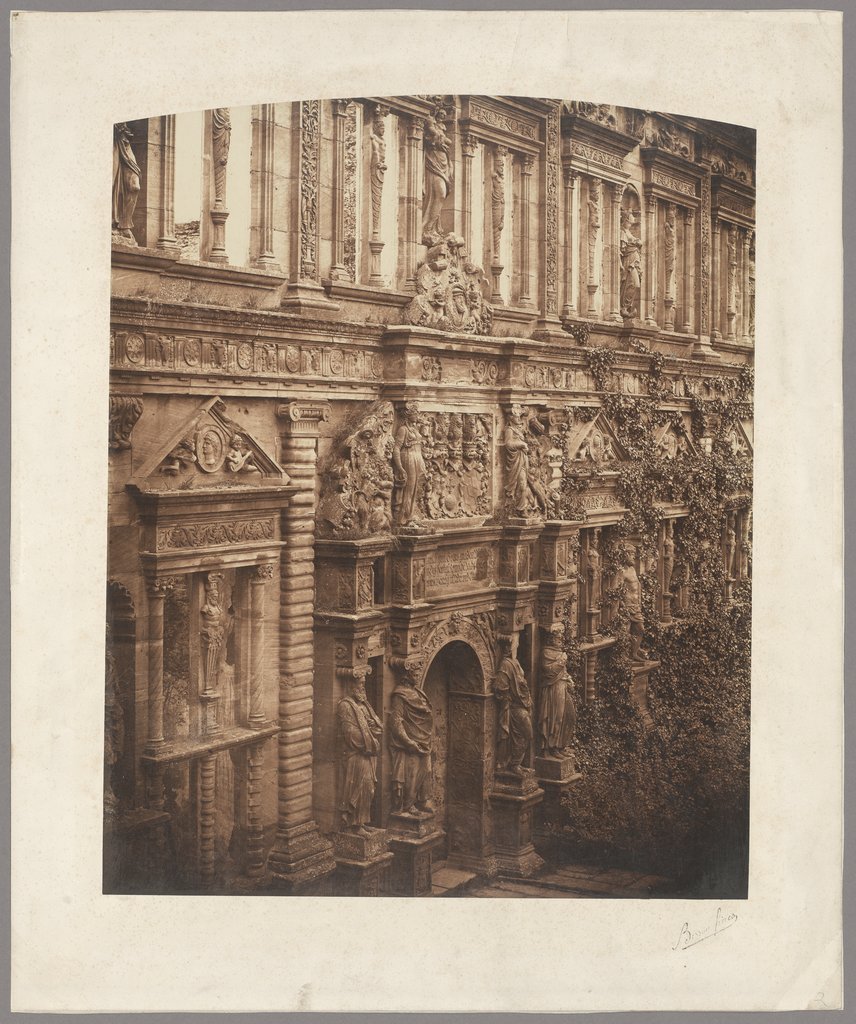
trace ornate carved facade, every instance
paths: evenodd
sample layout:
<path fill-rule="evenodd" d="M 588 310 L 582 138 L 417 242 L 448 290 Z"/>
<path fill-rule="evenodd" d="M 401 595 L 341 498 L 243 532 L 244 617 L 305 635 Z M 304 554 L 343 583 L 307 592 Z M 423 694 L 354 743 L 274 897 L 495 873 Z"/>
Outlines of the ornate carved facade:
<path fill-rule="evenodd" d="M 172 219 L 177 127 L 171 115 L 115 126 L 109 448 L 111 485 L 105 768 L 105 886 L 115 891 L 243 891 L 260 885 L 286 892 L 424 893 L 438 861 L 481 875 L 532 873 L 541 864 L 535 827 L 579 777 L 576 719 L 585 702 L 598 700 L 597 666 L 628 628 L 634 705 L 646 730 L 654 724 L 646 692 L 659 664 L 643 637 L 653 627 L 678 629 L 697 593 L 685 542 L 688 498 L 679 467 L 725 451 L 738 468 L 752 466 L 751 369 L 755 329 L 754 136 L 748 130 L 604 104 L 466 96 L 357 97 L 213 110 L 203 118 L 199 260 L 181 252 Z M 751 493 L 736 486 L 719 513 L 725 597 L 751 577 Z M 658 468 L 654 542 L 627 528 L 629 480 L 645 458 Z M 244 118 L 253 144 L 248 162 L 234 152 Z M 244 193 L 252 198 L 244 238 L 236 205 Z M 738 416 L 722 416 L 723 400 L 737 397 Z"/>

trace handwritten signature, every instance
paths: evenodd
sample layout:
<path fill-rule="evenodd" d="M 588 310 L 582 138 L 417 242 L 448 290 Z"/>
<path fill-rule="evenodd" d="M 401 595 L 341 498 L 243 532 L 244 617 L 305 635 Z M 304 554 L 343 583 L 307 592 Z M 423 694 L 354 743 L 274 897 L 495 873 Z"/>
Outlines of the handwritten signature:
<path fill-rule="evenodd" d="M 691 929 L 688 922 L 683 923 L 677 940 L 672 947 L 673 950 L 685 950 L 722 932 L 733 926 L 738 921 L 738 915 L 730 911 L 724 911 L 721 907 L 717 907 L 714 921 L 706 926 L 698 929 Z"/>

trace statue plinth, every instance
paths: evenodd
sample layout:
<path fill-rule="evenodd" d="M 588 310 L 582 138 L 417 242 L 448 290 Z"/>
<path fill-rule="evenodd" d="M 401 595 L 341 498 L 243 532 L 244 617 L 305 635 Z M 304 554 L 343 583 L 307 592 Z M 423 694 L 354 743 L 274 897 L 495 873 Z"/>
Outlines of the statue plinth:
<path fill-rule="evenodd" d="M 496 860 L 500 873 L 518 877 L 529 877 L 543 866 L 543 860 L 536 852 L 532 841 L 533 831 L 533 810 L 544 800 L 544 791 L 539 787 L 532 769 L 524 769 L 522 775 L 502 770 L 497 771 L 495 785 L 489 798 L 494 812 L 494 831 Z"/>
<path fill-rule="evenodd" d="M 428 812 L 395 812 L 389 815 L 389 847 L 394 857 L 390 871 L 390 891 L 393 895 L 412 896 L 424 896 L 431 894 L 431 881 L 433 850 L 445 839 L 445 832 L 436 827 L 435 814 Z"/>
<path fill-rule="evenodd" d="M 336 866 L 332 882 L 334 896 L 377 896 L 386 889 L 387 874 L 394 856 L 388 847 L 386 830 L 366 827 L 365 833 L 341 832 L 332 836 Z"/>
<path fill-rule="evenodd" d="M 539 782 L 547 781 L 554 782 L 568 782 L 581 777 L 577 770 L 575 759 L 573 755 L 560 757 L 544 756 L 536 757 L 534 762 L 535 772 Z"/>
<path fill-rule="evenodd" d="M 655 660 L 641 660 L 634 662 L 631 666 L 631 674 L 630 697 L 642 721 L 643 726 L 646 732 L 650 732 L 654 726 L 654 722 L 652 718 L 648 701 L 648 686 L 650 672 L 659 667 L 662 662 Z"/>

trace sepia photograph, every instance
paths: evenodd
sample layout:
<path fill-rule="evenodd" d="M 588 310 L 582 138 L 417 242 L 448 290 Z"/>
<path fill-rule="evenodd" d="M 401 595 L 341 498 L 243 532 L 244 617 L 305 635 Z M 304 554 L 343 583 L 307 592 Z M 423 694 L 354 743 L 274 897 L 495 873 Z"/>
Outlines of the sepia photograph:
<path fill-rule="evenodd" d="M 756 133 L 750 127 L 600 101 L 589 99 L 444 94 L 308 99 L 160 114 L 113 125 L 110 321 L 97 329 L 109 367 L 109 459 L 103 805 L 104 894 L 746 900 L 749 875 L 750 682 L 752 639 Z"/>

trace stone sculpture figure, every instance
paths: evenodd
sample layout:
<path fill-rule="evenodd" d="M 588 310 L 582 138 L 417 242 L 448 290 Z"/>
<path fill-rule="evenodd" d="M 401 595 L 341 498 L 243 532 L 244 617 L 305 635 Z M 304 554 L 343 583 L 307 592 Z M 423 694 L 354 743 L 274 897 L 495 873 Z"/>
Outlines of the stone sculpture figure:
<path fill-rule="evenodd" d="M 420 425 L 420 411 L 416 402 L 407 402 L 404 407 L 403 422 L 396 433 L 392 457 L 394 472 L 393 510 L 396 523 L 403 526 L 413 523 L 418 516 L 418 500 L 426 469 L 423 454 L 423 437 Z"/>
<path fill-rule="evenodd" d="M 372 236 L 377 239 L 380 226 L 381 205 L 385 173 L 387 169 L 386 160 L 385 121 L 380 108 L 377 108 L 373 117 L 370 135 L 371 152 L 370 163 L 370 178 L 372 221 Z"/>
<path fill-rule="evenodd" d="M 211 129 L 212 151 L 212 159 L 214 175 L 215 203 L 216 207 L 223 207 L 225 200 L 227 166 L 230 146 L 231 132 L 230 108 L 213 108 L 212 113 Z"/>
<path fill-rule="evenodd" d="M 589 609 L 596 609 L 600 605 L 602 589 L 602 578 L 601 559 L 599 548 L 600 528 L 595 528 L 589 536 L 589 541 L 586 548 L 586 559 L 587 563 L 586 574 L 588 587 Z"/>
<path fill-rule="evenodd" d="M 667 520 L 665 526 L 665 532 L 663 542 L 663 594 L 670 594 L 671 583 L 674 567 L 675 558 L 674 525 L 672 520 Z"/>
<path fill-rule="evenodd" d="M 497 769 L 519 775 L 524 774 L 524 763 L 530 751 L 533 735 L 531 712 L 532 702 L 529 687 L 522 667 L 516 657 L 515 641 L 504 636 L 499 642 L 501 660 L 497 674 L 493 682 L 493 692 L 499 706 L 497 737 Z"/>
<path fill-rule="evenodd" d="M 539 730 L 544 755 L 557 758 L 573 756 L 573 744 L 576 726 L 576 710 L 572 695 L 573 682 L 567 670 L 567 657 L 561 643 L 561 627 L 549 631 L 542 654 L 540 685 Z"/>
<path fill-rule="evenodd" d="M 445 120 L 442 109 L 438 108 L 426 122 L 424 134 L 425 169 L 423 216 L 422 232 L 424 245 L 435 244 L 444 234 L 441 224 L 442 207 L 451 187 L 453 168 L 451 156 L 451 141 L 446 133 Z"/>
<path fill-rule="evenodd" d="M 601 181 L 595 178 L 590 181 L 587 201 L 588 209 L 588 277 L 590 285 L 595 283 L 595 259 L 597 239 L 601 224 L 600 215 Z"/>
<path fill-rule="evenodd" d="M 432 797 L 433 793 L 432 760 L 434 737 L 434 716 L 432 707 L 423 689 L 418 686 L 416 675 L 422 665 L 419 659 L 408 658 L 400 668 L 400 676 L 391 697 L 390 727 L 388 741 L 391 753 L 392 789 L 392 809 L 394 813 L 434 812 Z"/>
<path fill-rule="evenodd" d="M 725 564 L 726 574 L 729 579 L 736 579 L 738 568 L 737 562 L 738 554 L 737 540 L 735 526 L 735 519 L 734 515 L 729 515 L 727 520 L 725 540 Z"/>
<path fill-rule="evenodd" d="M 667 205 L 664 226 L 664 261 L 666 285 L 665 289 L 666 299 L 672 304 L 674 300 L 674 284 L 676 249 L 676 227 L 675 206 L 671 203 Z"/>
<path fill-rule="evenodd" d="M 620 245 L 621 277 L 620 296 L 621 316 L 629 320 L 638 315 L 638 304 L 641 287 L 642 265 L 641 254 L 642 246 L 641 239 L 633 233 L 635 220 L 632 210 L 621 210 L 621 232 Z"/>
<path fill-rule="evenodd" d="M 405 321 L 414 325 L 471 334 L 489 334 L 492 326 L 493 311 L 485 296 L 487 285 L 483 270 L 461 255 L 465 241 L 457 235 L 450 234 L 443 239 L 430 244 L 425 262 L 420 264 L 416 272 L 416 294 L 405 310 Z"/>
<path fill-rule="evenodd" d="M 372 805 L 377 781 L 376 768 L 382 733 L 381 721 L 368 701 L 364 676 L 358 675 L 351 682 L 348 695 L 339 702 L 337 711 L 340 781 L 340 827 L 366 836 L 366 826 L 371 820 Z"/>
<path fill-rule="evenodd" d="M 204 684 L 206 694 L 215 693 L 217 685 L 219 652 L 225 635 L 225 628 L 222 621 L 223 616 L 221 585 L 223 573 L 211 572 L 206 575 L 204 583 L 204 602 L 200 611 L 202 625 L 200 630 L 203 649 L 206 654 Z"/>
<path fill-rule="evenodd" d="M 641 583 L 634 564 L 634 549 L 629 545 L 623 545 L 620 549 L 620 568 L 617 575 L 621 593 L 620 606 L 623 613 L 628 617 L 630 626 L 630 656 L 632 661 L 643 662 L 648 661 L 648 655 L 641 646 L 644 629 L 644 623 L 641 604 Z"/>
<path fill-rule="evenodd" d="M 112 216 L 112 228 L 114 239 L 125 245 L 137 246 L 132 230 L 134 213 L 141 188 L 141 172 L 134 155 L 131 145 L 132 134 L 125 122 L 114 125 L 113 158 Z"/>
<path fill-rule="evenodd" d="M 529 467 L 527 432 L 523 416 L 524 410 L 522 406 L 513 405 L 509 413 L 504 436 L 506 483 L 505 492 L 511 511 L 518 515 L 525 516 L 534 509 L 528 481 Z"/>

